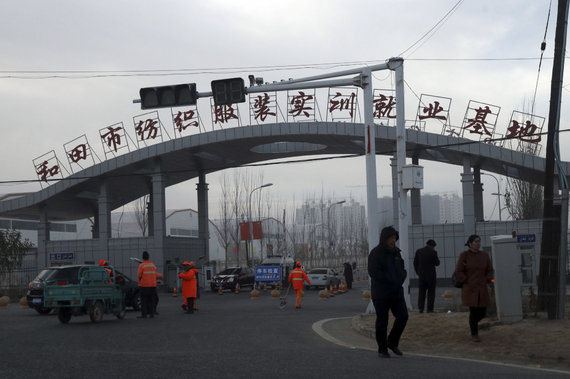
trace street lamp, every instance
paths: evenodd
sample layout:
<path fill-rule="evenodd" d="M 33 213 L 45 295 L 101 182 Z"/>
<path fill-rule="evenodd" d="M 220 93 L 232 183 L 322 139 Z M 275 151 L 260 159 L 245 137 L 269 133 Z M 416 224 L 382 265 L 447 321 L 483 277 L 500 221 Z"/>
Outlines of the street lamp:
<path fill-rule="evenodd" d="M 330 220 L 330 211 L 333 206 L 345 203 L 347 201 L 343 200 L 331 204 L 327 209 L 327 227 L 329 235 L 329 248 L 331 247 L 332 241 L 331 235 Z"/>
<path fill-rule="evenodd" d="M 252 264 L 253 262 L 254 255 L 253 252 L 253 231 L 252 214 L 251 201 L 253 192 L 260 189 L 271 186 L 274 184 L 272 183 L 267 183 L 255 188 L 250 192 L 249 197 L 249 221 L 250 241 L 251 252 Z"/>
<path fill-rule="evenodd" d="M 500 186 L 499 181 L 494 175 L 486 173 L 481 173 L 481 175 L 486 175 L 492 177 L 496 180 L 497 184 L 497 189 L 498 187 L 497 193 L 491 193 L 491 195 L 496 195 L 498 199 L 499 217 L 499 221 L 502 221 L 501 214 L 501 198 L 502 194 L 500 192 Z"/>

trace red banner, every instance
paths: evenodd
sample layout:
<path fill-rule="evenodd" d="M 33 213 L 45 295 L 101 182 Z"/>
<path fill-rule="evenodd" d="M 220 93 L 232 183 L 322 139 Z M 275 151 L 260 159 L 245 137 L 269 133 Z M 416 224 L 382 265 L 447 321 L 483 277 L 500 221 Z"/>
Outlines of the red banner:
<path fill-rule="evenodd" d="M 250 240 L 250 236 L 249 223 L 247 222 L 241 222 L 240 225 L 240 240 Z M 255 221 L 257 222 L 252 222 L 253 228 L 253 239 L 257 239 L 258 240 L 262 239 L 262 228 L 261 221 Z"/>

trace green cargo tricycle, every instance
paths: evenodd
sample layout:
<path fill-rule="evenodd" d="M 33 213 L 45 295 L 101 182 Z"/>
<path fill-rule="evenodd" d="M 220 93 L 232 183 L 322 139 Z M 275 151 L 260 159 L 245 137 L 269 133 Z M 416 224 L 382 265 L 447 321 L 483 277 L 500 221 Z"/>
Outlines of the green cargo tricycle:
<path fill-rule="evenodd" d="M 104 313 L 109 313 L 115 315 L 118 319 L 123 319 L 126 313 L 124 301 L 124 294 L 120 286 L 104 267 L 92 265 L 86 265 L 79 268 L 77 280 L 63 281 L 51 283 L 47 283 L 44 290 L 44 307 L 54 308 L 58 308 L 58 318 L 61 323 L 68 323 L 72 316 L 88 314 L 92 322 L 96 323 L 102 321 Z M 108 269 L 113 270 L 111 266 L 106 266 Z"/>

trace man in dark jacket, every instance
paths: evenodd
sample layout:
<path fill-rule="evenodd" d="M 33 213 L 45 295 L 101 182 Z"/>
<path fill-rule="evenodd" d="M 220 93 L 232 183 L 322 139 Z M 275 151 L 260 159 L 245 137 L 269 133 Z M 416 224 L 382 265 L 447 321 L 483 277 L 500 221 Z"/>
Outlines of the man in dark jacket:
<path fill-rule="evenodd" d="M 402 286 L 407 275 L 403 260 L 400 254 L 400 249 L 395 246 L 396 242 L 399 238 L 397 230 L 390 226 L 382 229 L 379 244 L 370 253 L 368 259 L 368 272 L 371 278 L 371 297 L 377 314 L 376 325 L 376 337 L 379 356 L 383 358 L 389 358 L 388 348 L 398 355 L 403 355 L 398 347 L 399 341 L 408 320 L 408 313 Z M 388 337 L 387 330 L 389 311 L 394 315 L 395 321 Z"/>
<path fill-rule="evenodd" d="M 439 266 L 440 262 L 437 253 L 435 249 L 436 243 L 432 238 L 426 242 L 426 246 L 416 251 L 414 259 L 414 267 L 415 271 L 418 276 L 419 287 L 418 304 L 419 312 L 423 313 L 424 309 L 426 293 L 427 290 L 427 312 L 429 313 L 433 312 L 434 308 L 436 281 L 436 271 L 435 267 Z"/>

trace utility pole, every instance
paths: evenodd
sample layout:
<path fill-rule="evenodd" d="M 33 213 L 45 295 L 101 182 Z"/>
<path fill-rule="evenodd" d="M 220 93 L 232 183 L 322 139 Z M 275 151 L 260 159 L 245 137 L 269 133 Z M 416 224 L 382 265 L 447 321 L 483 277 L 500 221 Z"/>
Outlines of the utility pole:
<path fill-rule="evenodd" d="M 558 6 L 552 77 L 546 153 L 542 231 L 540 268 L 538 284 L 539 306 L 547 311 L 549 319 L 559 319 L 563 317 L 564 307 L 561 303 L 561 278 L 565 277 L 561 271 L 566 269 L 559 264 L 565 261 L 561 256 L 563 251 L 566 255 L 566 248 L 561 249 L 560 242 L 561 233 L 567 233 L 567 230 L 561 230 L 561 206 L 554 204 L 554 177 L 555 157 L 559 157 L 558 135 L 561 103 L 561 94 L 563 77 L 569 0 L 558 0 Z M 565 174 L 559 171 L 559 175 Z M 566 188 L 560 188 L 565 192 Z M 562 184 L 566 180 L 561 180 Z"/>

